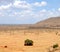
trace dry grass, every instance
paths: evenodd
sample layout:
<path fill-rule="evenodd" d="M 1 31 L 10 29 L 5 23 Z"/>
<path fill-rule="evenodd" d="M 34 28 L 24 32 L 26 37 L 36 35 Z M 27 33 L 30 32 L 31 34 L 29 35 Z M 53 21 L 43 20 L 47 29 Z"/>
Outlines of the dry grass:
<path fill-rule="evenodd" d="M 36 29 L 32 30 L 21 30 L 7 31 L 0 31 L 0 52 L 49 52 L 47 51 L 48 49 L 48 48 L 54 44 L 58 43 L 59 45 L 60 43 L 60 36 L 58 35 L 60 32 L 59 33 L 60 30 L 58 29 L 43 29 L 37 30 L 39 29 Z M 27 40 L 25 39 L 30 39 L 34 41 L 34 45 L 32 46 L 24 46 L 24 40 Z M 56 33 L 56 32 L 58 32 L 57 36 Z M 6 46 L 7 46 L 7 48 L 3 47 Z"/>

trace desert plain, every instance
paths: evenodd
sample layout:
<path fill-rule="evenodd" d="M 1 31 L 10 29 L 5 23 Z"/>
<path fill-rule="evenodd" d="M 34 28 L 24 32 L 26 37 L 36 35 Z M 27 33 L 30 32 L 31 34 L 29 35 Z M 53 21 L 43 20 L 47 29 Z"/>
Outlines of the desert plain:
<path fill-rule="evenodd" d="M 0 31 L 0 52 L 50 52 L 48 51 L 52 45 L 57 44 L 60 46 L 60 29 L 25 29 L 23 30 L 4 30 Z M 33 40 L 33 46 L 24 46 L 24 41 L 27 39 Z M 7 46 L 7 48 L 4 47 Z"/>

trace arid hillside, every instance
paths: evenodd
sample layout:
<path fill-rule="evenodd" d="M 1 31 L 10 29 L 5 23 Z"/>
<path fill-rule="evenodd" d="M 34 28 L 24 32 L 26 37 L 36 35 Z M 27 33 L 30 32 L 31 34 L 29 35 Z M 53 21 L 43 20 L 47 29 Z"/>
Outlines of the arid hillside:
<path fill-rule="evenodd" d="M 60 17 L 53 17 L 46 19 L 42 21 L 38 22 L 37 23 L 33 25 L 33 27 L 38 28 L 60 28 Z"/>
<path fill-rule="evenodd" d="M 43 21 L 36 23 L 36 25 L 38 25 L 46 27 L 60 27 L 60 17 L 53 17 L 48 19 L 47 19 Z"/>

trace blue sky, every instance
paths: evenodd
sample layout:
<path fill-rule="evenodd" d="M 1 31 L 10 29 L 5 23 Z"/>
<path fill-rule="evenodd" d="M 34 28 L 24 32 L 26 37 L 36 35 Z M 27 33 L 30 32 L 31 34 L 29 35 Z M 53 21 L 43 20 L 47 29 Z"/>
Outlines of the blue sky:
<path fill-rule="evenodd" d="M 0 0 L 0 24 L 32 24 L 45 19 L 52 17 L 60 16 L 60 0 Z"/>

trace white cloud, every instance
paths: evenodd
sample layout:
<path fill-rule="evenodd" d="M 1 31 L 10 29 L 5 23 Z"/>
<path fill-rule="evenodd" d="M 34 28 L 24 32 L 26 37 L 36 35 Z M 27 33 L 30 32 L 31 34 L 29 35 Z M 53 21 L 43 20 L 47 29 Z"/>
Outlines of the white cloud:
<path fill-rule="evenodd" d="M 43 2 L 35 2 L 34 5 L 37 6 L 46 6 L 47 4 L 47 2 L 45 1 L 41 1 Z"/>
<path fill-rule="evenodd" d="M 19 15 L 25 17 L 25 16 L 29 16 L 32 12 L 31 10 L 23 10 L 25 11 L 18 12 L 14 12 L 15 17 L 17 15 Z"/>
<path fill-rule="evenodd" d="M 43 1 L 41 2 L 41 6 L 46 6 L 47 4 L 47 2 Z"/>
<path fill-rule="evenodd" d="M 13 5 L 11 3 L 7 5 L 2 5 L 0 6 L 0 10 L 8 9 Z"/>
<path fill-rule="evenodd" d="M 16 1 L 12 4 L 16 7 L 19 8 L 27 9 L 25 8 L 30 8 L 32 6 L 30 4 L 25 1 L 15 0 Z"/>
<path fill-rule="evenodd" d="M 43 9 L 39 12 L 43 12 L 43 13 L 48 11 L 45 9 Z"/>
<path fill-rule="evenodd" d="M 17 8 L 19 8 L 25 10 L 25 9 L 28 10 L 29 9 L 30 10 L 34 10 L 34 8 L 32 7 L 39 6 L 46 6 L 47 4 L 47 2 L 45 1 L 32 3 L 28 3 L 27 1 L 18 0 L 14 0 L 14 2 L 6 5 L 2 5 L 0 6 L 0 10 L 9 9 L 10 9 L 10 7 L 14 8 L 12 7 Z"/>
<path fill-rule="evenodd" d="M 60 11 L 60 8 L 58 8 L 58 11 Z"/>
<path fill-rule="evenodd" d="M 37 21 L 41 19 L 42 19 L 46 18 L 60 15 L 60 11 L 59 13 L 60 9 L 60 8 L 56 9 L 58 10 L 57 12 L 55 9 L 51 10 L 53 9 L 49 10 L 43 9 L 42 10 L 38 10 L 37 8 L 38 7 L 46 6 L 47 4 L 47 2 L 45 1 L 32 3 L 29 3 L 25 0 L 26 1 L 18 0 L 14 0 L 14 2 L 7 5 L 2 5 L 0 6 L 0 10 L 1 13 L 1 11 L 1 10 L 5 10 L 5 11 L 2 11 L 2 12 L 1 14 L 0 12 L 0 15 L 1 16 L 9 16 L 14 18 L 14 17 L 18 20 L 24 20 L 28 19 L 31 20 L 31 18 Z M 8 10 L 7 10 L 4 9 L 10 9 Z M 12 9 L 9 8 L 12 7 Z M 35 8 L 34 9 L 34 7 L 35 7 Z M 21 8 L 21 9 L 20 10 L 20 8 Z M 16 9 L 16 10 L 15 11 L 15 9 Z M 19 10 L 18 11 L 18 9 L 19 9 Z M 21 10 L 22 9 L 24 10 Z M 31 11 L 31 9 L 32 9 L 32 10 Z M 36 9 L 36 12 L 35 10 Z M 37 6 L 37 7 L 36 7 L 36 6 Z"/>

